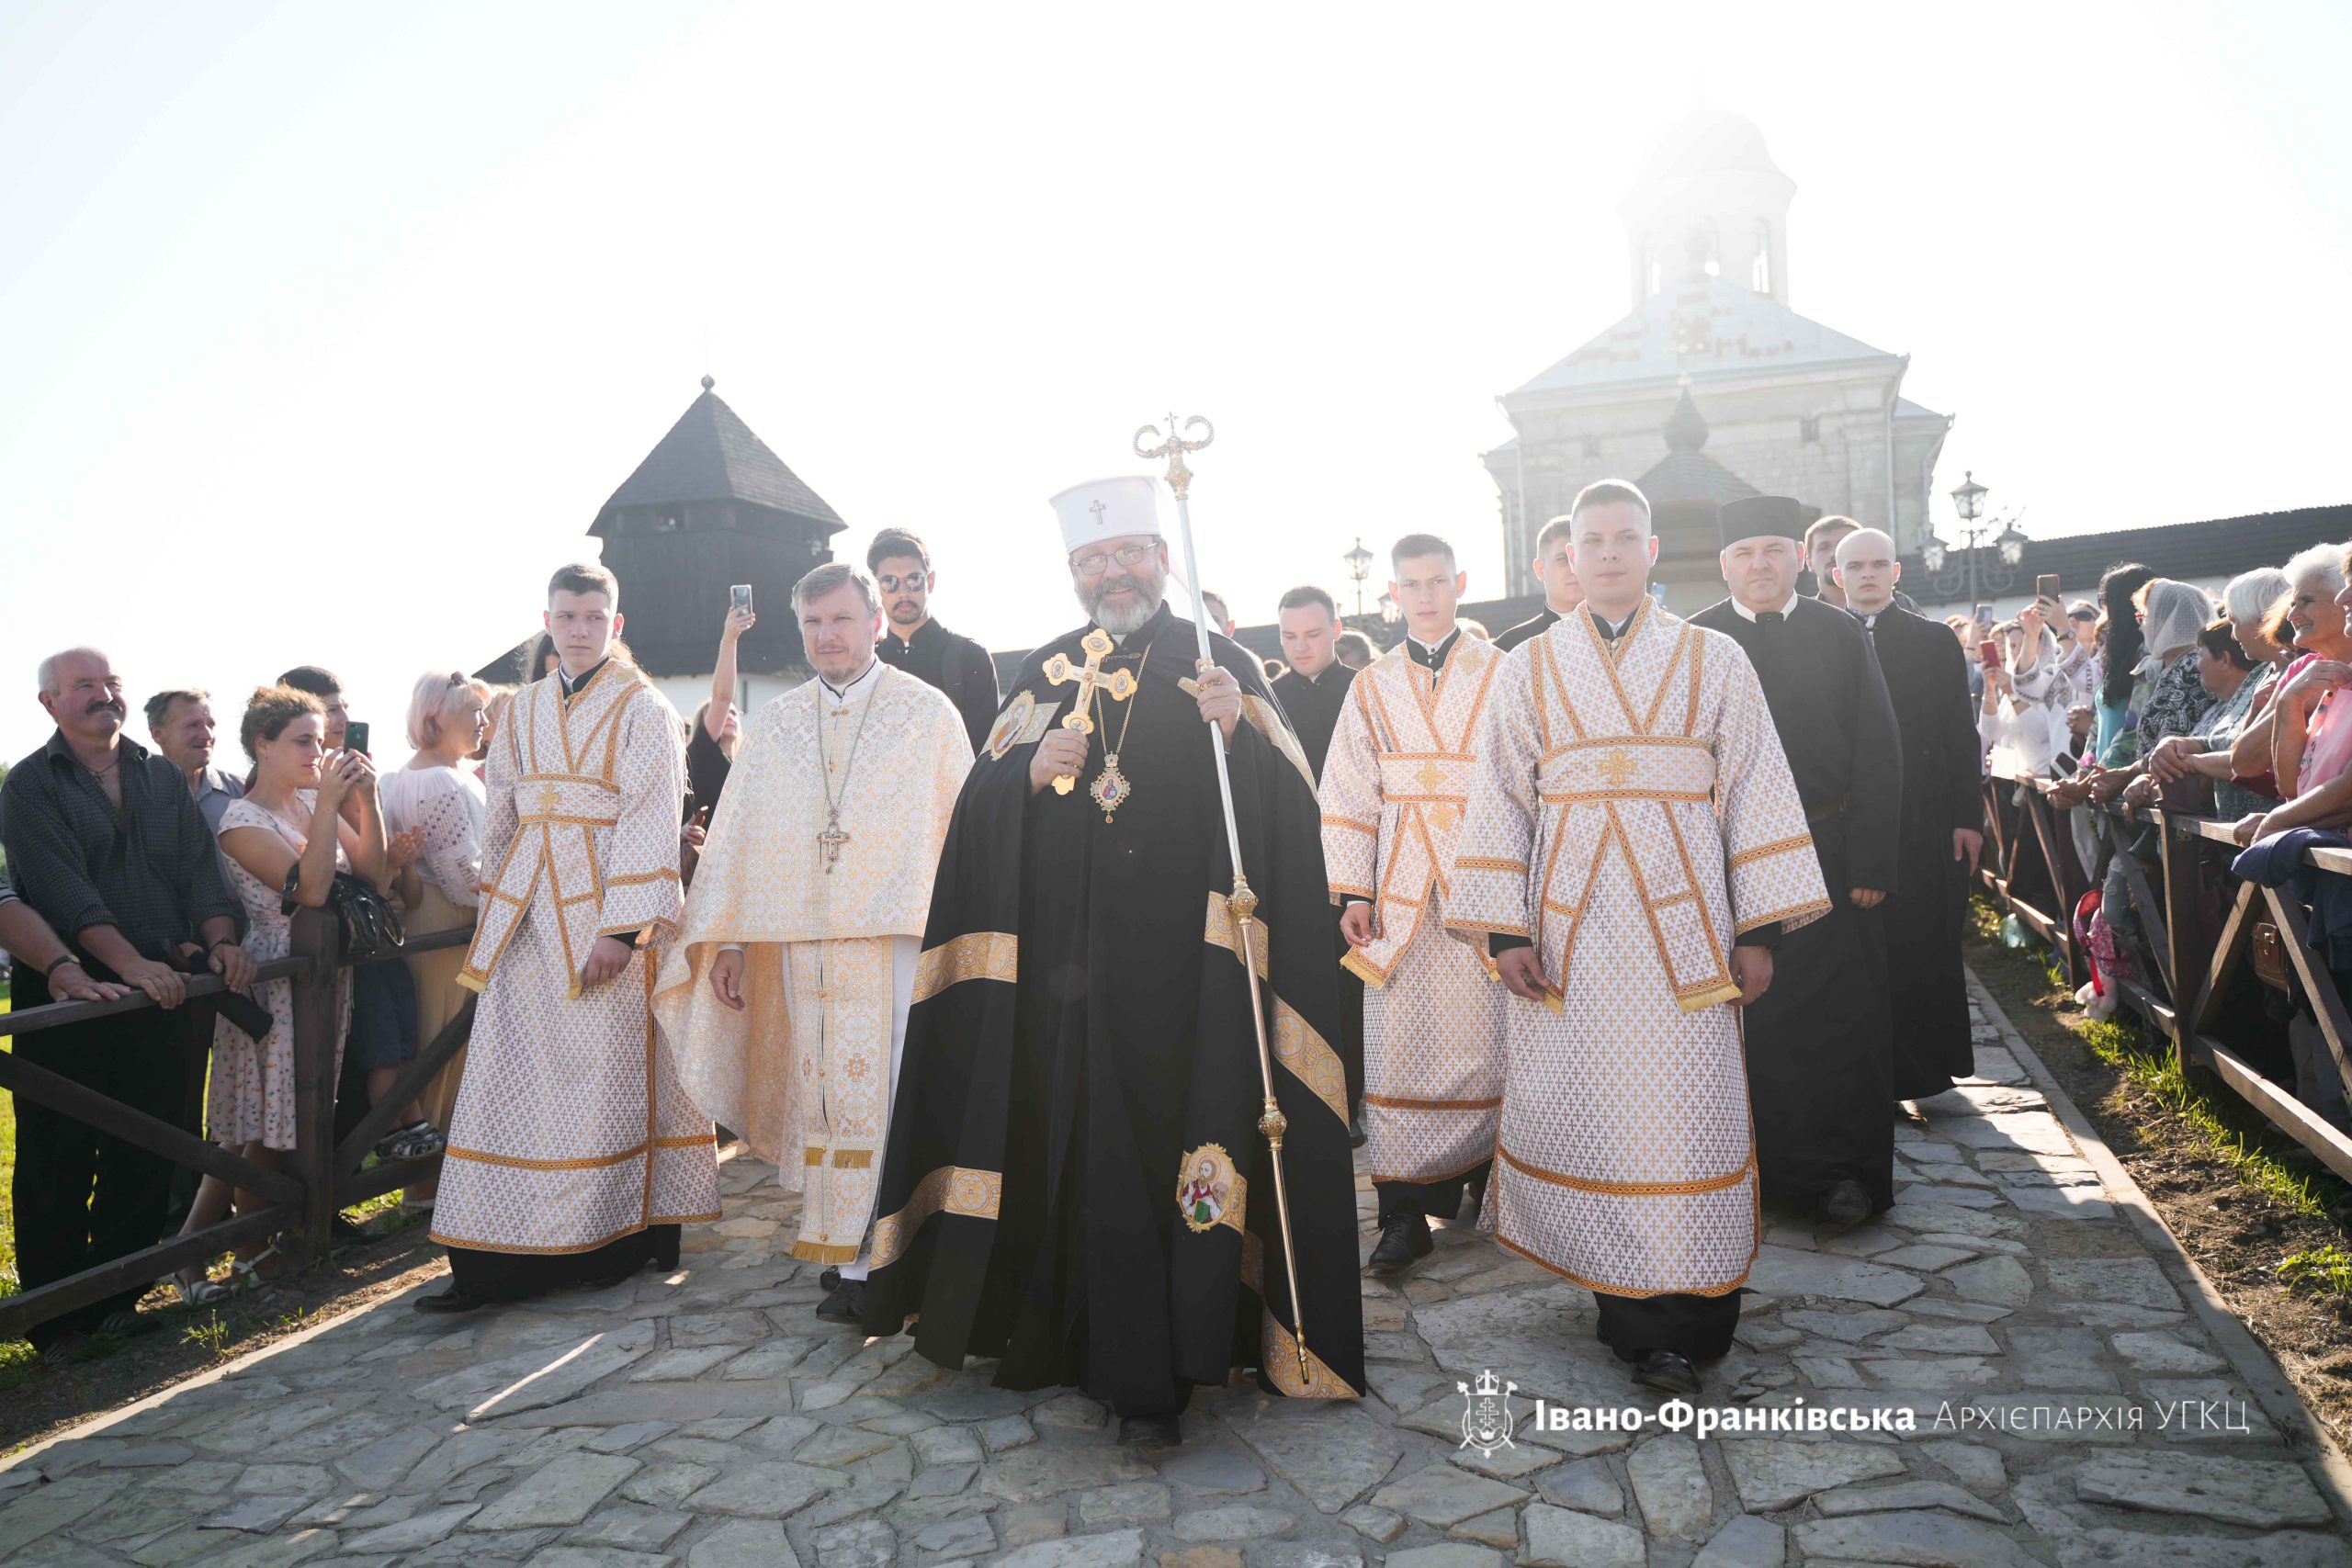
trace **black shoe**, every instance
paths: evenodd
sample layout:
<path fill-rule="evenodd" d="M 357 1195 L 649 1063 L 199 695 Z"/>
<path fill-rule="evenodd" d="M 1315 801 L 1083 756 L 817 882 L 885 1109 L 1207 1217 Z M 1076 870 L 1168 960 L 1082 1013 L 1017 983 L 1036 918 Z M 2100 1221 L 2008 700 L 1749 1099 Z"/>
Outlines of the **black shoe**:
<path fill-rule="evenodd" d="M 829 1265 L 821 1271 L 819 1281 L 821 1289 L 830 1293 L 838 1291 L 842 1282 L 839 1267 Z"/>
<path fill-rule="evenodd" d="M 1685 1357 L 1676 1352 L 1659 1349 L 1645 1353 L 1634 1368 L 1634 1381 L 1638 1384 L 1661 1392 L 1688 1397 L 1696 1395 L 1701 1390 L 1701 1379 L 1693 1364 Z"/>
<path fill-rule="evenodd" d="M 1180 1417 L 1174 1413 L 1125 1416 L 1120 1417 L 1117 1440 L 1120 1446 L 1136 1448 L 1150 1451 L 1162 1451 L 1179 1447 L 1182 1441 Z"/>
<path fill-rule="evenodd" d="M 1393 1216 L 1383 1224 L 1381 1238 L 1370 1256 L 1368 1268 L 1376 1272 L 1392 1273 L 1403 1270 L 1434 1250 L 1427 1218 L 1418 1213 L 1403 1213 Z"/>
<path fill-rule="evenodd" d="M 865 1305 L 866 1286 L 865 1280 L 843 1280 L 818 1305 L 815 1314 L 822 1321 L 842 1325 L 857 1325 L 863 1323 Z"/>
<path fill-rule="evenodd" d="M 450 1314 L 466 1313 L 480 1309 L 489 1304 L 488 1300 L 462 1291 L 454 1285 L 441 1293 L 418 1298 L 412 1303 L 414 1310 L 433 1314 Z"/>
<path fill-rule="evenodd" d="M 1825 1236 L 1841 1234 L 1866 1221 L 1872 1213 L 1869 1196 L 1859 1183 L 1849 1179 L 1838 1181 L 1818 1202 L 1813 1215 L 1816 1235 Z"/>
<path fill-rule="evenodd" d="M 1349 1146 L 1352 1149 L 1363 1147 L 1368 1138 L 1368 1133 L 1364 1125 L 1361 1109 L 1351 1111 L 1348 1126 Z"/>
<path fill-rule="evenodd" d="M 1453 1222 L 1462 1227 L 1475 1228 L 1485 1202 L 1491 1173 L 1490 1169 L 1466 1183 L 1464 1201 Z"/>

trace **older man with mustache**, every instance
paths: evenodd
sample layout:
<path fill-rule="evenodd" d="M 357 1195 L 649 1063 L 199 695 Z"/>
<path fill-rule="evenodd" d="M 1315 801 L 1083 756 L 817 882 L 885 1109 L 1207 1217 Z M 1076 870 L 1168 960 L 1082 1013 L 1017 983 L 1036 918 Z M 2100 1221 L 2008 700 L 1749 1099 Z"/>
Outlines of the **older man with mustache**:
<path fill-rule="evenodd" d="M 11 770 L 0 793 L 0 834 L 18 893 L 72 948 L 44 972 L 20 958 L 12 965 L 13 1005 L 20 1010 L 48 1002 L 69 964 L 100 982 L 119 981 L 147 994 L 159 1006 L 27 1034 L 15 1043 L 17 1056 L 171 1123 L 183 1121 L 188 1030 L 167 1011 L 186 999 L 182 969 L 200 962 L 234 989 L 251 985 L 256 965 L 239 944 L 239 906 L 222 880 L 212 838 L 179 765 L 122 735 L 127 708 L 122 683 L 104 652 L 81 647 L 50 656 L 39 668 L 39 700 L 58 727 L 47 743 Z M 170 1204 L 171 1162 L 19 1096 L 13 1202 L 20 1280 L 28 1292 L 157 1242 Z M 29 1337 L 45 1354 L 71 1336 L 98 1329 L 123 1335 L 152 1326 L 131 1310 L 143 1287 L 110 1296 L 31 1329 Z"/>

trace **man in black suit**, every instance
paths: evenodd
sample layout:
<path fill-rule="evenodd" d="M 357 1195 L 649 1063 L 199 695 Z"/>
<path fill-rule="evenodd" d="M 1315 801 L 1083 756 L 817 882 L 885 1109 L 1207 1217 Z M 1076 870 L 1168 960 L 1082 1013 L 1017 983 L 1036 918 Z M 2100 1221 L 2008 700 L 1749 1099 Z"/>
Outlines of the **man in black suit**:
<path fill-rule="evenodd" d="M 1897 721 L 1902 745 L 1902 794 L 1895 886 L 1879 912 L 1886 931 L 1890 988 L 1895 1008 L 1892 1089 L 1895 1100 L 1914 1100 L 1939 1093 L 1973 1072 L 1973 1048 L 1962 957 L 1965 903 L 1983 843 L 1983 800 L 1978 785 L 1980 746 L 1968 699 L 1967 661 L 1948 627 L 1908 613 L 1894 603 L 1901 569 L 1894 543 L 1883 530 L 1861 528 L 1845 534 L 1838 544 L 1834 572 L 1849 610 L 1868 630 Z"/>
<path fill-rule="evenodd" d="M 1335 601 L 1321 588 L 1306 584 L 1286 592 L 1279 602 L 1279 627 L 1288 671 L 1272 683 L 1272 690 L 1293 726 L 1319 781 L 1331 740 L 1356 671 L 1337 659 L 1337 638 L 1340 630 Z M 1364 1140 L 1360 1110 L 1363 1092 L 1363 981 L 1350 971 L 1340 971 L 1341 1037 L 1337 1045 L 1346 1075 L 1351 1146 L 1361 1146 Z M 1338 936 L 1334 911 L 1335 959 L 1346 953 L 1347 943 Z"/>
<path fill-rule="evenodd" d="M 1538 535 L 1533 570 L 1544 587 L 1545 605 L 1536 615 L 1504 631 L 1493 640 L 1498 650 L 1506 653 L 1544 632 L 1583 603 L 1584 594 L 1575 571 L 1573 549 L 1573 517 L 1563 515 L 1549 520 Z"/>

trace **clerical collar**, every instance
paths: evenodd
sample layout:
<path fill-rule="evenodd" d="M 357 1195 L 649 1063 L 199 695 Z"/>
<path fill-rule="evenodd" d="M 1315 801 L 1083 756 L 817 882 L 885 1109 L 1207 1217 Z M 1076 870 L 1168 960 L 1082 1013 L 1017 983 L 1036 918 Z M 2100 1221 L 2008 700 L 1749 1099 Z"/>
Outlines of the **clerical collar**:
<path fill-rule="evenodd" d="M 1890 600 L 1889 604 L 1879 610 L 1866 612 L 1855 608 L 1849 604 L 1845 607 L 1849 614 L 1860 619 L 1866 627 L 1874 630 L 1876 620 L 1894 606 Z"/>
<path fill-rule="evenodd" d="M 1596 629 L 1605 641 L 1613 643 L 1625 636 L 1641 612 L 1642 606 L 1639 604 L 1620 621 L 1613 623 L 1589 604 L 1585 607 Z"/>
<path fill-rule="evenodd" d="M 817 678 L 821 688 L 833 702 L 839 705 L 846 705 L 855 694 L 874 682 L 882 667 L 882 661 L 877 658 L 870 659 L 865 670 L 843 685 L 837 686 L 820 675 Z"/>
<path fill-rule="evenodd" d="M 1433 671 L 1442 670 L 1447 657 L 1463 634 L 1458 626 L 1439 643 L 1433 646 L 1424 643 L 1408 633 L 1406 639 L 1408 655 L 1414 662 Z"/>
<path fill-rule="evenodd" d="M 594 680 L 597 673 L 610 662 L 612 657 L 608 654 L 576 679 L 572 678 L 559 666 L 558 674 L 560 694 L 567 698 L 574 694 Z"/>
<path fill-rule="evenodd" d="M 1776 620 L 1786 621 L 1801 595 L 1792 591 L 1785 602 L 1775 610 L 1762 613 L 1774 616 Z M 1736 613 L 1741 617 L 1752 623 L 1758 621 L 1759 613 L 1750 609 L 1735 595 L 1731 601 Z"/>
<path fill-rule="evenodd" d="M 886 630 L 885 637 L 903 650 L 911 651 L 918 642 L 933 641 L 935 635 L 945 635 L 935 618 L 928 617 L 910 636 L 900 637 L 894 627 Z"/>

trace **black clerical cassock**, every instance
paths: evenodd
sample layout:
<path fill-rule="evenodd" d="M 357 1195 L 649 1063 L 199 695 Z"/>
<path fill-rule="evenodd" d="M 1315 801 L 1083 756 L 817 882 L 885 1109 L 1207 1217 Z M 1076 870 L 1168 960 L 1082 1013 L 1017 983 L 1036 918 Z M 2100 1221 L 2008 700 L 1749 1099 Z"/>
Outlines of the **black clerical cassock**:
<path fill-rule="evenodd" d="M 1780 937 L 1768 993 L 1744 1012 L 1743 1030 L 1762 1192 L 1767 1201 L 1812 1206 L 1841 1180 L 1859 1183 L 1875 1213 L 1893 1202 L 1892 1031 L 1884 926 L 1881 912 L 1853 906 L 1850 889 L 1895 890 L 1902 775 L 1900 743 L 1893 708 L 1862 626 L 1846 612 L 1794 593 L 1781 609 L 1752 615 L 1732 598 L 1693 615 L 1693 624 L 1726 634 L 1740 644 L 1756 670 L 1805 811 L 1833 907 L 1831 914 Z M 1785 498 L 1758 497 L 1730 502 L 1719 517 L 1724 545 L 1761 535 L 1802 536 L 1797 503 Z"/>
<path fill-rule="evenodd" d="M 1102 664 L 1138 679 L 1133 698 L 1099 697 L 1088 761 L 1072 793 L 1029 792 L 1032 753 L 1077 694 L 1044 672 L 1053 654 L 1083 666 L 1082 629 L 1033 652 L 968 778 L 942 851 L 876 1201 L 866 1329 L 894 1335 L 917 1313 L 916 1349 L 944 1367 L 994 1357 L 999 1386 L 1078 1385 L 1125 1415 L 1181 1409 L 1193 1383 L 1222 1384 L 1234 1365 L 1256 1367 L 1264 1387 L 1293 1395 L 1344 1397 L 1363 1388 L 1356 1221 L 1342 1071 L 1329 1042 L 1338 1024 L 1317 809 L 1309 770 L 1251 654 L 1219 637 L 1214 652 L 1247 694 L 1228 757 L 1245 866 L 1263 922 L 1277 1098 L 1289 1123 L 1284 1163 L 1313 1365 L 1304 1382 L 1291 1350 L 1293 1316 L 1265 1141 L 1256 1130 L 1261 1096 L 1254 1032 L 1227 897 L 1234 886 L 1208 736 L 1188 688 L 1196 654 L 1194 627 L 1163 607 Z M 1111 812 L 1096 797 L 1108 751 L 1125 784 Z"/>
<path fill-rule="evenodd" d="M 1940 1093 L 1974 1069 L 1962 953 L 1969 867 L 1953 857 L 1953 832 L 1982 829 L 1981 741 L 1971 717 L 1966 659 L 1946 626 L 1892 606 L 1871 616 L 1856 612 L 1871 640 L 1900 730 L 1903 751 L 1897 886 L 1882 909 L 1894 1017 L 1892 1095 L 1899 1100 Z"/>
<path fill-rule="evenodd" d="M 1357 671 L 1334 659 L 1317 677 L 1308 678 L 1293 668 L 1272 682 L 1272 690 L 1296 734 L 1318 784 L 1341 711 Z M 1360 1109 L 1363 1091 L 1363 981 L 1354 974 L 1342 968 L 1338 975 L 1340 1025 L 1335 1040 L 1347 1077 L 1348 1103 L 1352 1113 Z M 1330 908 L 1335 962 L 1347 954 L 1348 944 L 1337 929 L 1337 908 Z"/>

